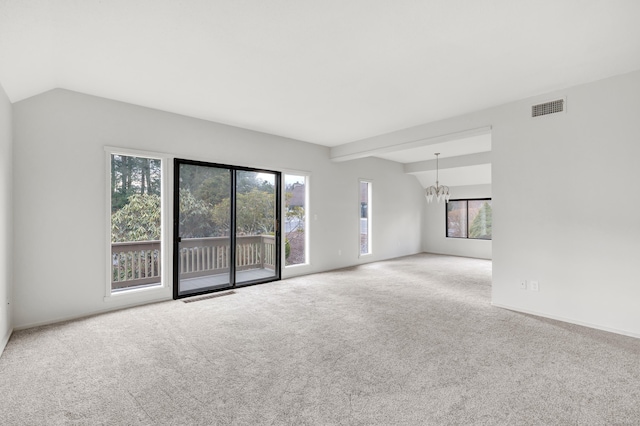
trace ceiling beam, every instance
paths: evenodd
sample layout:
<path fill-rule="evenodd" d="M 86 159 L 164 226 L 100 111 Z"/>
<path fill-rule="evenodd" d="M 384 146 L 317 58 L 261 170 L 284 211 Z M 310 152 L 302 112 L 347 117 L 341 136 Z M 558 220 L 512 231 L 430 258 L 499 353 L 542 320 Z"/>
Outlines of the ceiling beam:
<path fill-rule="evenodd" d="M 483 127 L 472 129 L 425 138 L 390 144 L 373 148 L 359 148 L 365 140 L 341 145 L 331 148 L 330 157 L 332 161 L 340 162 L 375 156 L 381 154 L 406 150 L 434 144 L 491 133 L 491 126 Z"/>
<path fill-rule="evenodd" d="M 452 157 L 443 158 L 439 160 L 439 170 L 487 164 L 491 164 L 491 152 L 480 152 L 482 153 L 477 153 Z M 419 173 L 429 171 L 436 170 L 436 159 L 428 160 L 404 164 L 404 172 L 408 174 Z"/>

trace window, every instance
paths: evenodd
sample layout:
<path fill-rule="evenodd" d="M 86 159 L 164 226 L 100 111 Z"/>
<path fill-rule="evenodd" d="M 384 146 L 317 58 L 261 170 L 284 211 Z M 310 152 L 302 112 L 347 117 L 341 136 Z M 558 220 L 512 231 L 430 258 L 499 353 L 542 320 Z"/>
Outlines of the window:
<path fill-rule="evenodd" d="M 148 287 L 161 285 L 162 257 L 161 249 L 162 231 L 162 159 L 156 158 L 110 153 L 110 193 L 109 197 L 110 207 L 110 258 L 108 266 L 109 272 L 109 294 Z"/>
<path fill-rule="evenodd" d="M 308 216 L 307 212 L 308 208 L 308 177 L 303 175 L 284 174 L 285 188 L 285 215 L 284 219 L 285 255 L 285 266 L 308 264 Z"/>
<path fill-rule="evenodd" d="M 491 199 L 469 199 L 467 200 L 452 200 L 447 203 L 446 232 L 446 237 L 492 240 L 492 214 Z"/>
<path fill-rule="evenodd" d="M 372 253 L 372 243 L 371 239 L 372 231 L 371 209 L 372 203 L 372 182 L 363 180 L 360 180 L 359 185 L 359 203 L 360 215 L 359 231 L 360 255 L 367 255 Z"/>

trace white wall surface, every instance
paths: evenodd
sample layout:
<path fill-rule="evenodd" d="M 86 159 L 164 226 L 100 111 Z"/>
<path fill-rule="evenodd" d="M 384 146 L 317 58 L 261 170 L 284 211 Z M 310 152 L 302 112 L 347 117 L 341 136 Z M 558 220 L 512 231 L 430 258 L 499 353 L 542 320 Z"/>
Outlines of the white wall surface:
<path fill-rule="evenodd" d="M 106 229 L 106 177 L 104 145 L 174 154 L 176 157 L 277 170 L 310 172 L 311 265 L 284 270 L 283 276 L 315 272 L 421 252 L 423 196 L 421 187 L 414 177 L 404 174 L 401 164 L 373 158 L 343 163 L 329 161 L 329 148 L 62 90 L 54 90 L 14 104 L 15 210 L 15 327 L 21 328 L 99 312 L 133 304 L 131 300 L 104 301 L 107 246 Z M 360 259 L 358 241 L 359 210 L 358 178 L 372 179 L 373 183 L 374 254 Z M 156 295 L 160 299 L 171 297 L 167 290 Z"/>
<path fill-rule="evenodd" d="M 13 231 L 12 212 L 13 208 L 12 199 L 12 159 L 13 155 L 12 144 L 12 106 L 2 86 L 0 86 L 0 354 L 1 354 L 10 336 L 12 329 L 12 307 L 11 294 L 13 285 L 12 268 L 12 237 Z"/>
<path fill-rule="evenodd" d="M 637 216 L 640 209 L 640 72 L 635 72 L 510 105 L 508 111 L 498 113 L 492 135 L 494 232 L 493 304 L 503 306 L 640 337 L 640 221 Z M 567 97 L 567 112 L 536 119 L 529 118 L 531 104 L 561 97 Z M 517 286 L 520 279 L 539 281 L 539 292 L 523 291 Z"/>
<path fill-rule="evenodd" d="M 640 70 L 630 73 L 509 104 L 380 136 L 378 142 L 388 146 L 406 141 L 439 136 L 492 125 L 492 147 L 493 271 L 492 304 L 499 306 L 640 337 L 640 221 L 637 216 L 640 209 Z M 536 118 L 530 118 L 532 105 L 562 97 L 567 99 L 567 112 Z M 539 292 L 521 290 L 518 283 L 522 279 L 539 281 Z"/>
<path fill-rule="evenodd" d="M 426 212 L 424 216 L 423 251 L 433 253 L 488 259 L 492 259 L 492 240 L 487 240 L 468 239 L 458 238 L 446 238 L 446 203 L 433 202 L 426 204 Z M 491 198 L 491 185 L 474 185 L 450 187 L 452 199 Z"/>

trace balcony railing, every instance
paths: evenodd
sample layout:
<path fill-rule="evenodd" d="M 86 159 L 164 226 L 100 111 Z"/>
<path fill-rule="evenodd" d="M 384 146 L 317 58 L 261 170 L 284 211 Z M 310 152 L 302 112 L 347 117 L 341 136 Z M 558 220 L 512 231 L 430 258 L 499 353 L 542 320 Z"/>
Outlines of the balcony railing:
<path fill-rule="evenodd" d="M 160 282 L 160 241 L 145 241 L 141 242 L 112 243 L 112 290 L 141 286 Z M 229 273 L 230 250 L 229 237 L 183 238 L 180 244 L 179 261 L 179 270 L 180 278 L 184 279 L 225 273 Z M 274 236 L 237 236 L 236 241 L 236 271 L 255 269 L 275 269 L 275 261 L 276 257 Z"/>
<path fill-rule="evenodd" d="M 144 241 L 136 242 L 112 243 L 112 290 L 138 286 L 160 282 L 160 241 Z"/>

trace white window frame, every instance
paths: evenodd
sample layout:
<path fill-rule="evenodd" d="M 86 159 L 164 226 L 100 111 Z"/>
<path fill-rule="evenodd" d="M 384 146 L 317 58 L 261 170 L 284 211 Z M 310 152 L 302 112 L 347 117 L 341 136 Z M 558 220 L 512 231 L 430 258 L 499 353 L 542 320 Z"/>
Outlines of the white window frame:
<path fill-rule="evenodd" d="M 372 199 L 373 189 L 373 180 L 369 179 L 361 179 L 358 180 L 358 219 L 358 249 L 359 257 L 369 256 L 373 253 L 372 234 L 372 218 L 373 204 Z M 368 238 L 367 245 L 368 253 L 361 253 L 360 228 L 361 230 L 361 214 L 360 189 L 363 182 L 368 184 L 367 188 L 368 192 L 367 197 L 367 236 Z"/>
<path fill-rule="evenodd" d="M 288 170 L 281 170 L 282 182 L 281 181 L 282 194 L 282 206 L 281 211 L 283 216 L 281 219 L 283 228 L 281 234 L 281 255 L 283 270 L 291 270 L 311 265 L 310 248 L 310 236 L 311 232 L 310 219 L 311 215 L 310 202 L 310 187 L 311 177 L 309 172 Z M 284 194 L 286 189 L 285 180 L 285 175 L 303 176 L 305 179 L 305 256 L 305 262 L 303 263 L 292 265 L 286 265 L 286 241 L 284 229 L 284 225 L 286 212 L 286 202 Z"/>
<path fill-rule="evenodd" d="M 134 303 L 168 299 L 171 298 L 173 270 L 172 253 L 173 248 L 172 239 L 172 221 L 173 189 L 171 185 L 173 172 L 171 167 L 173 156 L 163 153 L 116 147 L 105 146 L 105 160 L 106 192 L 105 196 L 106 202 L 106 228 L 105 232 L 106 242 L 105 274 L 106 280 L 104 302 L 122 301 L 126 303 Z M 113 293 L 111 287 L 112 262 L 111 251 L 111 155 L 121 155 L 135 157 L 158 159 L 161 161 L 161 267 L 160 285 L 155 286 L 134 288 Z"/>

